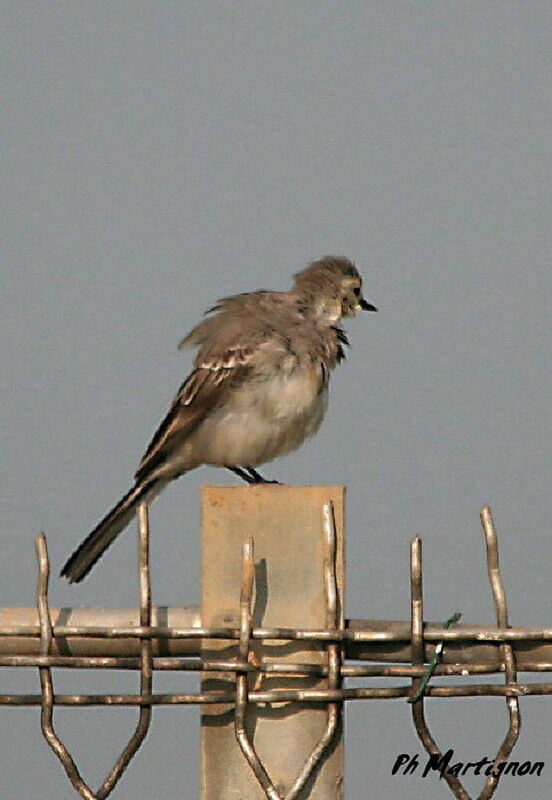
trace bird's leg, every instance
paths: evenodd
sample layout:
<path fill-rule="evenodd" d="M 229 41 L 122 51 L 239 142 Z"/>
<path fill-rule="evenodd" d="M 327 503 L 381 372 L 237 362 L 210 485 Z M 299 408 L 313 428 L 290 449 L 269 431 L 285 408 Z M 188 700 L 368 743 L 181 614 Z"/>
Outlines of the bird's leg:
<path fill-rule="evenodd" d="M 281 482 L 274 480 L 268 480 L 263 477 L 258 471 L 251 467 L 245 467 L 246 471 L 248 472 L 251 477 L 251 483 L 256 483 L 279 484 Z"/>
<path fill-rule="evenodd" d="M 251 476 L 244 470 L 239 467 L 234 466 L 226 465 L 226 468 L 241 478 L 246 482 L 250 484 L 255 483 L 255 479 Z"/>

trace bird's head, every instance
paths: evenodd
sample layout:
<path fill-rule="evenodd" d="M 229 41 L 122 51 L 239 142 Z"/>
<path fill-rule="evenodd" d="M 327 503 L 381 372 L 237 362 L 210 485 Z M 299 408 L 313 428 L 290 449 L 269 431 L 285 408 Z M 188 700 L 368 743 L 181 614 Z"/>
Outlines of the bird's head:
<path fill-rule="evenodd" d="M 353 316 L 360 310 L 377 311 L 376 307 L 365 299 L 362 292 L 362 278 L 354 263 L 344 256 L 324 256 L 295 275 L 295 281 L 294 290 L 308 296 L 316 313 L 330 322 L 337 322 L 340 318 Z"/>

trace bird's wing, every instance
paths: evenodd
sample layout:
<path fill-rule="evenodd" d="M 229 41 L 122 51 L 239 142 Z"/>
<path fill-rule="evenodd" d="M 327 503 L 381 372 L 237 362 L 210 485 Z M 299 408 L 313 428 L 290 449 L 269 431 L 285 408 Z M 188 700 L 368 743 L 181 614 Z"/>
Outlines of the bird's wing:
<path fill-rule="evenodd" d="M 242 381 L 249 370 L 246 354 L 237 361 L 236 352 L 228 352 L 217 363 L 213 361 L 207 365 L 197 365 L 180 388 L 166 416 L 155 433 L 140 463 L 135 476 L 137 481 L 141 481 L 148 476 L 186 439 L 214 408 L 223 403 L 228 391 Z"/>

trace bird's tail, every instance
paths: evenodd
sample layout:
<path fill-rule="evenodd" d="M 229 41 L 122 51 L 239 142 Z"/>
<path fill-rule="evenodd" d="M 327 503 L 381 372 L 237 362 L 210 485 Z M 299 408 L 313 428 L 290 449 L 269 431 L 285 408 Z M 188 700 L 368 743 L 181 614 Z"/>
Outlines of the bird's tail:
<path fill-rule="evenodd" d="M 60 574 L 66 577 L 70 583 L 79 582 L 83 579 L 120 532 L 128 525 L 140 502 L 150 501 L 156 497 L 167 482 L 159 478 L 142 483 L 136 483 L 83 541 L 66 562 Z"/>

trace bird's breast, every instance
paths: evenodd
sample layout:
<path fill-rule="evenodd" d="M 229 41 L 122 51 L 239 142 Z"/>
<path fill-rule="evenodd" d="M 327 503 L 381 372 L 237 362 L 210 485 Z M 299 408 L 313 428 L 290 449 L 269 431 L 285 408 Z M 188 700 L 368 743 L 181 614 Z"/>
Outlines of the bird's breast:
<path fill-rule="evenodd" d="M 318 365 L 312 368 L 249 379 L 235 389 L 224 405 L 213 412 L 201 424 L 194 435 L 194 450 L 199 461 L 206 463 L 256 466 L 298 448 L 306 438 L 316 433 L 323 419 L 327 406 L 328 394 L 322 371 Z"/>

